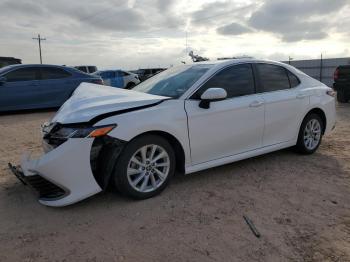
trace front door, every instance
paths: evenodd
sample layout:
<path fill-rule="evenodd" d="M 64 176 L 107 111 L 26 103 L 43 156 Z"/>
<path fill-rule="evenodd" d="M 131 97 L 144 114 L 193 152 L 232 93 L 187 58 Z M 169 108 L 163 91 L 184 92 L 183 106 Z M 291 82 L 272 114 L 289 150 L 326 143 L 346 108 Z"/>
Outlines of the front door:
<path fill-rule="evenodd" d="M 255 94 L 255 83 L 251 64 L 238 64 L 240 65 L 231 66 L 222 70 L 217 73 L 208 81 L 189 99 L 185 101 L 185 107 L 188 117 L 188 124 L 192 164 L 198 164 L 217 159 L 253 150 L 261 147 L 264 127 L 264 102 L 261 95 Z M 209 109 L 204 109 L 199 107 L 199 99 L 201 94 L 210 87 L 217 87 L 224 88 L 228 95 L 227 99 L 222 101 L 212 102 Z"/>
<path fill-rule="evenodd" d="M 1 76 L 5 77 L 6 81 L 0 85 L 0 111 L 12 110 L 29 109 L 40 107 L 40 105 L 42 102 L 40 98 L 40 92 L 41 92 L 38 79 L 40 73 L 39 68 L 35 67 L 26 67 L 13 70 Z"/>

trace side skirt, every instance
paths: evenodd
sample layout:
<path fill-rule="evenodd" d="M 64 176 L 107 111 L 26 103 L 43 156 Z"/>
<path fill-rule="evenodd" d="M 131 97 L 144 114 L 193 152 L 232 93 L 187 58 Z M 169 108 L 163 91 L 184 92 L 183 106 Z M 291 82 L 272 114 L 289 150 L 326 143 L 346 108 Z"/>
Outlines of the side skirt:
<path fill-rule="evenodd" d="M 289 142 L 285 142 L 269 146 L 246 152 L 225 157 L 194 165 L 185 167 L 185 174 L 188 174 L 211 168 L 218 166 L 223 165 L 241 160 L 249 158 L 268 153 L 282 149 L 290 147 L 295 145 L 295 141 L 287 141 Z"/>

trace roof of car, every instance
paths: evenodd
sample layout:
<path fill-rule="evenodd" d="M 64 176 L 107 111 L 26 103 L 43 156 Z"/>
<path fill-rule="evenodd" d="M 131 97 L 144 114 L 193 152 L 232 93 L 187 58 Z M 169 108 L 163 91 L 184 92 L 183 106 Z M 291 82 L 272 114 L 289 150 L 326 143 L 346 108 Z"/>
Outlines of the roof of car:
<path fill-rule="evenodd" d="M 216 64 L 214 65 L 220 64 L 224 64 L 222 65 L 229 64 L 244 63 L 249 62 L 256 63 L 260 62 L 269 63 L 283 64 L 283 63 L 275 61 L 264 59 L 246 58 L 232 58 L 234 59 L 216 60 L 212 60 L 200 62 L 196 62 L 193 64 Z"/>
<path fill-rule="evenodd" d="M 273 64 L 285 67 L 286 68 L 296 70 L 294 67 L 285 63 L 280 62 L 271 60 L 264 59 L 246 58 L 240 58 L 238 59 L 231 59 L 206 61 L 200 62 L 196 62 L 192 64 L 185 64 L 188 65 L 213 65 L 213 68 L 221 68 L 226 66 L 231 65 L 242 63 L 264 63 Z"/>
<path fill-rule="evenodd" d="M 14 65 L 13 65 L 8 66 L 14 68 L 19 67 L 35 67 L 33 66 L 38 67 L 57 67 L 70 68 L 70 67 L 58 65 L 48 64 L 16 64 Z"/>
<path fill-rule="evenodd" d="M 2 73 L 7 72 L 10 70 L 12 70 L 18 68 L 39 67 L 46 67 L 59 68 L 67 70 L 72 73 L 87 76 L 92 77 L 92 76 L 83 72 L 78 70 L 78 69 L 72 67 L 59 65 L 47 64 L 16 64 L 7 66 L 1 68 L 2 72 Z"/>

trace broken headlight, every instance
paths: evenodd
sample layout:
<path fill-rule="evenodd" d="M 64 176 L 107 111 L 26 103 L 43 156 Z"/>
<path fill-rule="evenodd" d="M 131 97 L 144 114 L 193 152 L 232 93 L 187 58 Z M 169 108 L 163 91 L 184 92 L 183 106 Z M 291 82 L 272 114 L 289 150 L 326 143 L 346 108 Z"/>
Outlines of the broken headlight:
<path fill-rule="evenodd" d="M 53 128 L 49 134 L 50 134 L 50 138 L 55 139 L 62 139 L 75 138 L 96 137 L 103 136 L 107 134 L 117 126 L 114 123 L 113 125 L 95 126 L 91 127 L 81 126 L 71 126 L 73 127 L 67 126 L 62 126 L 57 128 Z"/>

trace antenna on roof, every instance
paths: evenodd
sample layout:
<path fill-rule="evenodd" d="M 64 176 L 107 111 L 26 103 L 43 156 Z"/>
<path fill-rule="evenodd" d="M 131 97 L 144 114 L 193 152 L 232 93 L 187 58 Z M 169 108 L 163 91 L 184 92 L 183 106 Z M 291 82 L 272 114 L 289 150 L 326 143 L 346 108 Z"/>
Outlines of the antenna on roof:
<path fill-rule="evenodd" d="M 209 61 L 209 58 L 203 57 L 198 55 L 194 55 L 193 51 L 191 50 L 189 53 L 189 55 L 194 63 L 195 62 Z"/>

